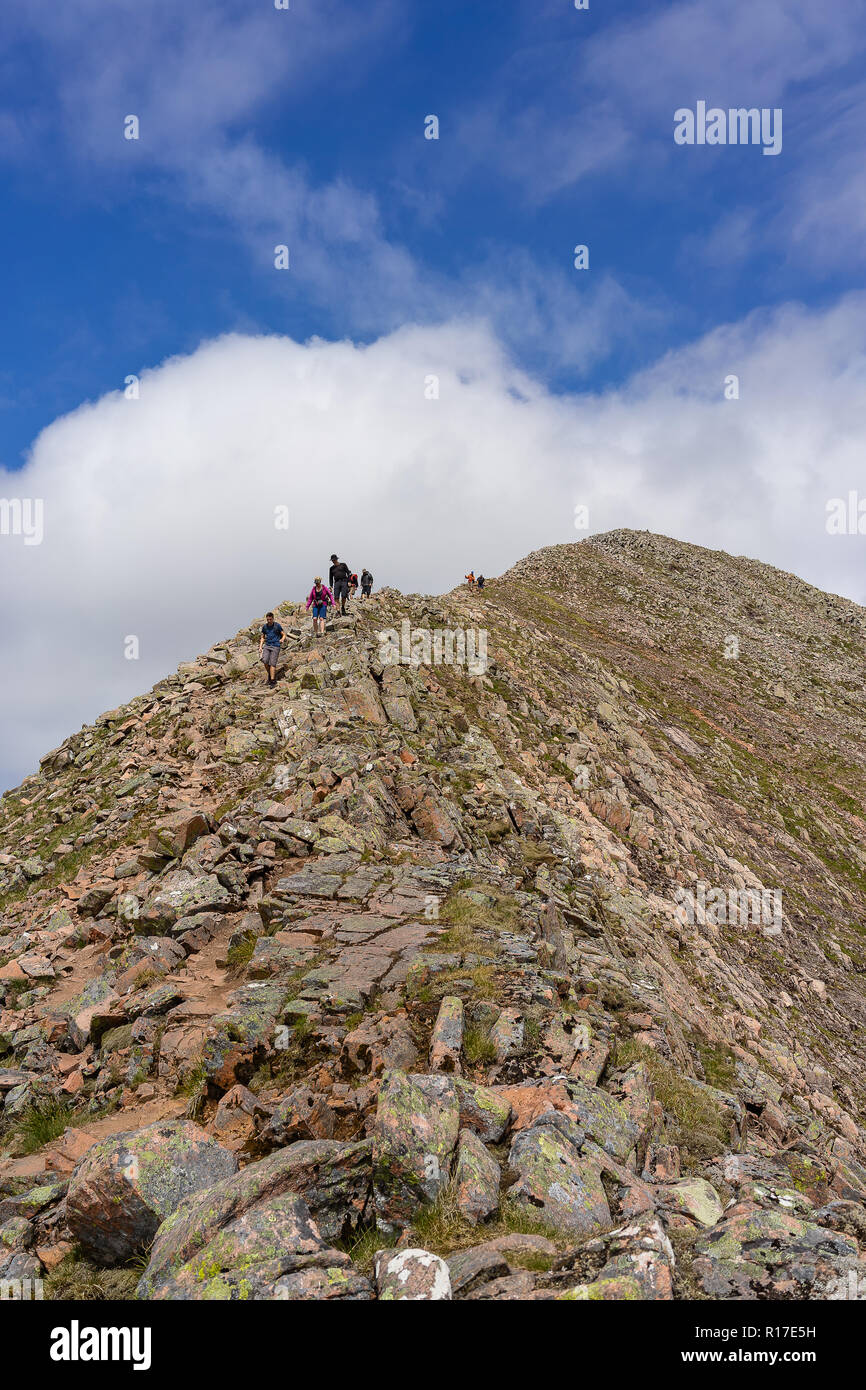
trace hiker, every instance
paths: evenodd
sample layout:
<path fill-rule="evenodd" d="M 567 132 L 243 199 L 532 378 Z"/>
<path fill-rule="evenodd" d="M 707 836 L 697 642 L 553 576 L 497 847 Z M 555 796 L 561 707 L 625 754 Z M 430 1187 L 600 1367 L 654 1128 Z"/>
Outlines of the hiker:
<path fill-rule="evenodd" d="M 470 570 L 470 571 L 467 575 L 463 576 L 471 589 L 475 585 L 475 579 L 474 572 Z"/>
<path fill-rule="evenodd" d="M 370 597 L 373 583 L 373 576 L 366 567 L 362 570 L 361 577 L 361 594 L 362 598 L 366 598 Z"/>
<path fill-rule="evenodd" d="M 341 616 L 346 614 L 346 604 L 349 594 L 349 587 L 350 573 L 349 567 L 334 554 L 331 558 L 331 565 L 329 573 L 329 584 L 333 591 L 333 600 L 335 608 L 339 602 Z"/>
<path fill-rule="evenodd" d="M 358 574 L 354 572 L 350 575 L 349 584 L 349 594 L 350 598 L 354 598 L 358 588 Z"/>
<path fill-rule="evenodd" d="M 485 577 L 480 573 L 476 582 L 478 591 L 483 590 L 485 582 Z"/>
<path fill-rule="evenodd" d="M 307 611 L 312 607 L 313 631 L 315 637 L 324 636 L 328 607 L 334 605 L 334 598 L 330 589 L 324 585 L 321 576 L 316 576 L 306 603 Z"/>
<path fill-rule="evenodd" d="M 275 621 L 274 613 L 269 611 L 266 616 L 266 621 L 261 630 L 259 649 L 259 656 L 266 669 L 268 687 L 276 684 L 276 669 L 281 647 L 286 640 L 284 632 L 279 622 Z"/>

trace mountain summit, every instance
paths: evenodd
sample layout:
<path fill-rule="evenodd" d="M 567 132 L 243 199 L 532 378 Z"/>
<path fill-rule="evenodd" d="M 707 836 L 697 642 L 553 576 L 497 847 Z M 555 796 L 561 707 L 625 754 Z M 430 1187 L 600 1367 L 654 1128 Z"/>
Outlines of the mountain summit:
<path fill-rule="evenodd" d="M 642 532 L 620 531 L 532 553 L 500 578 L 436 598 L 380 590 L 315 640 L 303 604 L 275 610 L 288 638 L 273 690 L 256 655 L 262 619 L 70 737 L 0 807 L 0 1279 L 41 1279 L 54 1297 L 369 1299 L 401 1297 L 472 1299 L 864 1298 L 866 1203 L 864 931 L 866 927 L 866 610 L 768 566 Z"/>

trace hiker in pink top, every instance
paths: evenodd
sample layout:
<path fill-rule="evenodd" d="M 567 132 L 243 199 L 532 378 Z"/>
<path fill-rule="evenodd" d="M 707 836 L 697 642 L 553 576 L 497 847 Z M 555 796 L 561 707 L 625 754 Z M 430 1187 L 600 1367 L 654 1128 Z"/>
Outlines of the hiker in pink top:
<path fill-rule="evenodd" d="M 329 606 L 333 606 L 334 600 L 330 589 L 324 585 L 321 577 L 316 577 L 306 603 L 307 611 L 312 607 L 313 631 L 315 637 L 324 636 L 326 619 Z"/>

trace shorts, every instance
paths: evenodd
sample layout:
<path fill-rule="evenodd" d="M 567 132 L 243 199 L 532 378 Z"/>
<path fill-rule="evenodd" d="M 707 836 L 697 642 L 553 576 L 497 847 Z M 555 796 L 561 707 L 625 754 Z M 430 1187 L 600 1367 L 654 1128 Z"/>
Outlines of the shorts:
<path fill-rule="evenodd" d="M 312 615 L 314 619 L 325 619 L 327 616 L 327 604 L 314 604 L 312 607 Z"/>
<path fill-rule="evenodd" d="M 348 598 L 349 594 L 349 590 L 347 581 L 335 581 L 334 588 L 334 596 L 337 601 Z"/>
<path fill-rule="evenodd" d="M 262 653 L 261 659 L 262 663 L 269 667 L 274 668 L 277 666 L 278 660 L 280 653 L 280 647 L 265 646 Z"/>

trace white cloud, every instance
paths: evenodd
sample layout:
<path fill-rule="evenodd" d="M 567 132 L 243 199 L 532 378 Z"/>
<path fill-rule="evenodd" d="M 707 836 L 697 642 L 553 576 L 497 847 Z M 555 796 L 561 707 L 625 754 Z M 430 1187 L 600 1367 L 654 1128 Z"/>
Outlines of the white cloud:
<path fill-rule="evenodd" d="M 556 396 L 515 368 L 488 326 L 463 320 L 432 328 L 404 328 L 368 346 L 270 337 L 224 337 L 144 374 L 137 402 L 114 393 L 55 422 L 38 437 L 24 471 L 0 475 L 0 495 L 44 498 L 44 544 L 25 548 L 21 537 L 0 536 L 0 580 L 7 610 L 0 646 L 5 682 L 1 784 L 19 781 L 43 753 L 79 724 L 132 695 L 286 597 L 299 597 L 333 549 L 403 590 L 443 591 L 471 566 L 494 575 L 535 547 L 576 539 L 573 505 L 588 503 L 592 531 L 632 525 L 763 559 L 863 601 L 862 539 L 826 535 L 825 501 L 859 486 L 866 384 L 864 297 L 851 296 L 823 315 L 792 306 L 715 331 L 693 346 L 670 354 L 616 393 Z M 140 638 L 141 660 L 126 662 L 122 644 L 129 633 Z M 279 503 L 291 508 L 291 529 L 276 531 L 272 514 Z M 740 401 L 723 400 L 724 376 L 740 376 Z M 440 399 L 425 400 L 425 377 L 440 376 Z"/>

